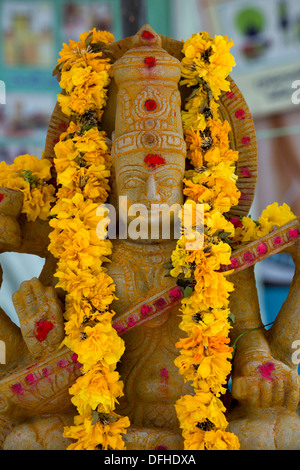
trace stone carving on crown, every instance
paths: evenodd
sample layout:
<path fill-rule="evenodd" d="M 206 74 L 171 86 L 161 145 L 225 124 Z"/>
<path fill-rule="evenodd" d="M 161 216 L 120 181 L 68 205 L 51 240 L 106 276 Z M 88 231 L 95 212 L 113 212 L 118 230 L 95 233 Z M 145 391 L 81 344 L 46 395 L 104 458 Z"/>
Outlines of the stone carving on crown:
<path fill-rule="evenodd" d="M 9 205 L 0 205 L 0 252 L 32 253 L 45 258 L 45 266 L 39 278 L 25 281 L 12 298 L 21 324 L 19 328 L 0 310 L 0 338 L 6 344 L 6 365 L 0 365 L 0 444 L 3 449 L 65 449 L 71 441 L 63 437 L 63 426 L 72 424 L 76 413 L 67 390 L 80 374 L 80 366 L 67 348 L 59 348 L 64 335 L 63 311 L 64 307 L 64 293 L 55 287 L 56 261 L 47 250 L 49 229 L 48 222 L 29 222 L 20 214 L 21 194 L 7 189 L 3 189 Z M 290 226 L 300 228 L 297 220 L 290 225 L 277 230 L 286 242 L 250 263 L 243 262 L 243 250 L 254 251 L 260 242 L 270 244 L 274 233 L 235 252 L 234 257 L 240 259 L 239 267 L 231 277 L 236 287 L 231 299 L 231 309 L 236 319 L 232 334 L 232 341 L 248 329 L 261 328 L 240 338 L 233 366 L 232 385 L 233 405 L 228 417 L 230 430 L 239 436 L 242 449 L 298 449 L 300 444 L 299 397 L 299 383 L 296 366 L 291 361 L 292 342 L 300 337 L 299 304 L 299 254 L 297 243 L 286 238 Z M 116 328 L 125 340 L 126 351 L 118 367 L 125 387 L 117 412 L 130 418 L 131 426 L 125 438 L 127 448 L 136 450 L 162 448 L 179 451 L 183 445 L 174 405 L 179 396 L 192 392 L 173 363 L 179 352 L 174 345 L 183 334 L 179 329 L 180 315 L 180 298 L 172 299 L 169 294 L 174 287 L 174 279 L 165 276 L 165 264 L 169 262 L 177 240 L 113 240 L 114 247 L 109 272 L 115 283 L 118 300 L 113 303 Z M 129 204 L 143 203 L 148 207 L 153 203 L 182 204 L 182 182 L 185 170 L 186 150 L 181 119 L 181 107 L 187 90 L 179 86 L 182 43 L 156 33 L 146 24 L 136 35 L 111 44 L 107 49 L 113 65 L 113 76 L 103 122 L 106 130 L 112 141 L 112 158 L 113 170 L 111 203 L 121 196 L 126 196 Z M 236 169 L 239 188 L 249 196 L 232 209 L 232 215 L 247 215 L 254 196 L 257 175 L 255 133 L 250 113 L 235 83 L 230 79 L 232 94 L 222 94 L 220 101 L 221 116 L 232 124 L 231 147 L 240 154 Z M 273 253 L 285 250 L 291 254 L 296 265 L 295 276 L 288 297 L 271 329 L 265 330 L 262 326 L 253 267 L 255 262 Z M 60 133 L 61 125 L 69 121 L 57 104 L 52 116 L 46 141 L 45 158 L 53 158 L 54 144 Z M 145 164 L 146 157 L 153 154 L 160 156 L 164 164 L 154 168 Z M 36 333 L 41 321 L 44 327 L 51 324 L 45 341 L 40 341 Z M 140 305 L 150 305 L 154 313 L 149 319 L 140 317 Z M 271 362 L 274 366 L 272 380 L 261 372 L 261 366 Z M 247 181 L 240 172 L 246 161 L 253 179 Z M 236 119 L 236 111 L 242 104 L 247 116 L 242 120 Z M 145 58 L 155 57 L 155 67 L 144 67 Z M 243 135 L 251 136 L 251 144 L 246 146 L 241 143 Z M 151 31 L 152 41 L 143 37 L 143 31 Z"/>

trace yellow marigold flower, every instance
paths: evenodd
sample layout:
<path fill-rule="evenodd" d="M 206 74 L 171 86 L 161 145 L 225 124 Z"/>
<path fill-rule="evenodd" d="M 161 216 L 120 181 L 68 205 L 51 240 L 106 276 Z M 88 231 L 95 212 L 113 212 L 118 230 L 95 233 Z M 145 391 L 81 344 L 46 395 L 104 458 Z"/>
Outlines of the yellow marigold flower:
<path fill-rule="evenodd" d="M 118 402 L 117 398 L 123 396 L 123 383 L 119 380 L 120 378 L 119 373 L 106 367 L 96 366 L 84 375 L 79 377 L 74 385 L 69 390 L 70 394 L 74 395 L 71 400 L 76 407 L 80 415 L 89 414 L 92 410 L 96 410 L 100 413 L 110 413 L 115 407 Z"/>
<path fill-rule="evenodd" d="M 182 111 L 182 120 L 183 128 L 186 129 L 191 129 L 189 128 L 197 129 L 201 131 L 203 131 L 206 127 L 206 123 L 205 119 L 203 115 L 198 113 L 195 109 L 194 112 L 188 111 Z"/>
<path fill-rule="evenodd" d="M 91 36 L 91 42 L 89 43 L 93 44 L 98 42 L 102 42 L 107 45 L 113 42 L 114 42 L 114 37 L 112 33 L 107 31 L 98 30 L 94 27 L 91 31 L 80 34 L 79 37 L 82 43 L 86 43 L 85 42 L 88 36 Z"/>
<path fill-rule="evenodd" d="M 84 330 L 84 339 L 78 341 L 77 344 L 70 344 L 70 349 L 74 351 L 78 354 L 78 360 L 83 366 L 85 371 L 89 370 L 99 361 L 108 366 L 114 365 L 119 361 L 125 350 L 124 342 L 118 335 L 114 328 L 109 323 L 105 322 L 106 323 L 99 322 L 93 327 L 87 326 Z M 66 342 L 68 341 L 66 337 Z"/>
<path fill-rule="evenodd" d="M 204 439 L 205 433 L 206 432 L 200 429 L 196 428 L 195 429 L 190 431 L 185 431 L 185 429 L 182 433 L 184 440 L 184 450 L 205 450 Z"/>
<path fill-rule="evenodd" d="M 202 32 L 194 35 L 184 43 L 183 51 L 185 55 L 182 61 L 182 75 L 184 78 L 181 83 L 191 86 L 197 85 L 198 82 L 196 77 L 203 78 L 208 84 L 216 101 L 222 91 L 229 91 L 229 82 L 226 80 L 235 63 L 233 56 L 228 52 L 233 45 L 233 41 L 228 41 L 228 37 L 217 36 L 213 39 L 209 38 L 208 33 Z"/>
<path fill-rule="evenodd" d="M 203 153 L 201 148 L 202 138 L 200 135 L 200 133 L 199 129 L 195 129 L 191 128 L 185 130 L 185 140 L 187 147 L 187 156 L 191 161 L 192 165 L 196 168 L 201 168 L 203 164 Z"/>
<path fill-rule="evenodd" d="M 195 202 L 200 203 L 205 203 L 210 202 L 213 196 L 213 190 L 202 185 L 202 184 L 192 182 L 194 181 L 185 180 L 183 181 L 185 185 L 184 190 L 184 194 Z"/>
<path fill-rule="evenodd" d="M 207 431 L 204 436 L 203 439 L 204 448 L 207 450 L 239 450 L 240 444 L 237 436 L 232 433 L 221 430 L 217 430 L 215 431 Z"/>
<path fill-rule="evenodd" d="M 242 221 L 243 228 L 241 227 L 237 227 L 235 233 L 235 241 L 237 242 L 241 241 L 245 242 L 249 242 L 255 240 L 256 237 L 257 227 L 256 223 L 249 217 L 244 217 L 243 216 Z"/>
<path fill-rule="evenodd" d="M 88 152 L 92 152 L 100 150 L 107 152 L 108 150 L 106 135 L 103 131 L 99 131 L 97 127 L 93 127 L 82 134 L 84 135 L 75 135 L 72 140 L 75 144 L 78 151 L 84 154 Z"/>
<path fill-rule="evenodd" d="M 38 217 L 43 220 L 47 220 L 50 214 L 50 208 L 52 203 L 56 200 L 54 196 L 55 188 L 51 185 L 44 185 L 41 189 L 35 188 L 30 191 L 24 191 L 24 198 L 22 212 L 26 214 L 29 221 L 35 221 Z"/>
<path fill-rule="evenodd" d="M 296 217 L 291 210 L 289 206 L 285 203 L 281 206 L 276 202 L 267 207 L 262 213 L 257 222 L 262 226 L 270 224 L 274 227 L 280 227 L 297 218 Z"/>
<path fill-rule="evenodd" d="M 216 428 L 225 430 L 228 424 L 224 414 L 226 410 L 221 401 L 211 393 L 205 393 L 197 391 L 194 396 L 188 395 L 183 396 L 176 402 L 175 406 L 180 424 L 180 427 L 185 431 L 194 431 L 197 425 L 206 422 L 208 419 Z"/>
<path fill-rule="evenodd" d="M 51 166 L 51 162 L 46 159 L 39 159 L 38 157 L 26 154 L 25 155 L 21 155 L 15 158 L 13 165 L 16 171 L 20 173 L 20 172 L 28 170 L 31 171 L 32 175 L 43 181 L 48 181 L 51 177 L 51 171 L 50 173 Z"/>
<path fill-rule="evenodd" d="M 64 429 L 64 437 L 77 440 L 77 442 L 69 446 L 67 450 L 94 450 L 97 448 L 104 450 L 123 450 L 125 446 L 122 438 L 122 434 L 125 434 L 127 429 L 129 426 L 129 421 L 127 417 L 121 417 L 114 413 L 112 413 L 110 419 L 109 416 L 104 424 L 99 421 L 94 424 L 91 417 L 87 416 L 76 416 L 74 420 L 75 426 L 71 426 Z"/>
<path fill-rule="evenodd" d="M 208 229 L 208 234 L 213 235 L 218 232 L 225 232 L 229 234 L 228 236 L 230 237 L 234 236 L 235 230 L 233 224 L 226 219 L 223 214 L 222 214 L 218 212 L 212 213 L 214 214 L 209 213 L 205 214 L 206 218 L 205 223 Z"/>

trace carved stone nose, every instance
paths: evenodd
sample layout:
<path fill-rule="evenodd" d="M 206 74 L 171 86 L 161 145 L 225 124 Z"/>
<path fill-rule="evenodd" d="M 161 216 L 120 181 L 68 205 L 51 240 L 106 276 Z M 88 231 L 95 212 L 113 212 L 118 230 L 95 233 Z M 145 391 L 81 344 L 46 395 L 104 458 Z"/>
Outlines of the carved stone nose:
<path fill-rule="evenodd" d="M 147 178 L 145 190 L 146 196 L 148 201 L 158 201 L 160 200 L 160 196 L 157 192 L 157 185 L 154 175 L 149 175 L 148 180 Z"/>

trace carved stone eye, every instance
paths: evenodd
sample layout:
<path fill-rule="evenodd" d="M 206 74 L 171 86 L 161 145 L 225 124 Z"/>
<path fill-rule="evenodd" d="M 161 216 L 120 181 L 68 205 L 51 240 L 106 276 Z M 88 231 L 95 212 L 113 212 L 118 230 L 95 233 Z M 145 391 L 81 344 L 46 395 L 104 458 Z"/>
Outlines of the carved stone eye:
<path fill-rule="evenodd" d="M 145 183 L 140 180 L 136 179 L 129 179 L 129 180 L 125 182 L 124 187 L 126 189 L 134 189 L 139 187 L 143 185 Z"/>
<path fill-rule="evenodd" d="M 169 178 L 167 179 L 162 181 L 162 185 L 170 187 L 174 186 L 176 183 L 176 182 L 173 178 Z"/>

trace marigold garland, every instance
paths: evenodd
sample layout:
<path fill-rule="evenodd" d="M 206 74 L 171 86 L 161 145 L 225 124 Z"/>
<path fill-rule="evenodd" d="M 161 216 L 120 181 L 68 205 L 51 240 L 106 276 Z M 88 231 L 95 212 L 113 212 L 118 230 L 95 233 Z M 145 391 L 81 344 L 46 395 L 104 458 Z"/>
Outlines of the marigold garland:
<path fill-rule="evenodd" d="M 113 36 L 106 32 L 98 32 L 94 30 L 80 36 L 81 42 L 70 41 L 69 46 L 64 45 L 56 72 L 60 72 L 60 84 L 63 90 L 58 99 L 64 113 L 70 117 L 71 121 L 67 131 L 63 133 L 55 147 L 55 157 L 54 162 L 59 188 L 57 194 L 57 202 L 51 211 L 50 225 L 54 229 L 50 235 L 49 251 L 58 259 L 56 276 L 58 280 L 57 286 L 67 292 L 65 303 L 65 327 L 66 335 L 64 344 L 77 354 L 78 360 L 82 365 L 82 374 L 70 390 L 71 400 L 77 408 L 79 414 L 75 419 L 74 426 L 65 429 L 64 436 L 76 440 L 68 449 L 73 450 L 116 449 L 120 450 L 124 448 L 122 436 L 129 425 L 128 418 L 117 415 L 114 411 L 119 398 L 123 395 L 123 385 L 116 370 L 116 366 L 124 351 L 124 342 L 118 335 L 112 325 L 112 318 L 114 314 L 110 309 L 110 305 L 115 298 L 115 286 L 102 263 L 107 262 L 112 250 L 111 241 L 98 239 L 96 229 L 100 218 L 96 216 L 97 207 L 107 200 L 109 190 L 110 158 L 108 143 L 104 131 L 100 130 L 101 119 L 107 98 L 107 87 L 109 83 L 111 66 L 102 52 L 102 47 L 113 41 Z"/>
<path fill-rule="evenodd" d="M 226 431 L 228 423 L 225 417 L 225 407 L 219 397 L 224 393 L 231 366 L 232 349 L 229 345 L 230 315 L 228 305 L 233 286 L 219 270 L 221 266 L 230 264 L 231 247 L 227 242 L 235 233 L 233 224 L 223 215 L 239 202 L 240 193 L 236 185 L 235 164 L 239 153 L 230 149 L 228 135 L 230 127 L 227 121 L 222 122 L 219 116 L 217 101 L 222 91 L 229 91 L 228 75 L 234 64 L 234 60 L 229 51 L 233 43 L 228 41 L 226 37 L 217 36 L 212 40 L 206 32 L 194 35 L 184 43 L 183 52 L 181 85 L 186 85 L 193 90 L 188 99 L 182 117 L 187 146 L 187 155 L 193 168 L 185 173 L 184 185 L 185 205 L 204 204 L 204 247 L 191 251 L 186 248 L 186 236 L 179 240 L 171 258 L 173 267 L 170 273 L 184 286 L 186 295 L 182 302 L 182 320 L 180 327 L 188 336 L 178 341 L 176 346 L 181 352 L 174 362 L 186 381 L 193 385 L 195 395 L 187 395 L 180 398 L 175 405 L 183 435 L 185 450 L 222 449 L 239 449 L 239 443 L 237 437 Z"/>
<path fill-rule="evenodd" d="M 237 245 L 257 239 L 271 232 L 276 225 L 283 225 L 296 217 L 285 204 L 281 209 L 276 204 L 268 207 L 256 223 L 249 217 L 228 220 L 225 215 L 233 206 L 237 205 L 241 194 L 236 185 L 237 180 L 234 163 L 238 160 L 238 152 L 230 150 L 228 134 L 231 129 L 227 121 L 222 122 L 219 116 L 217 100 L 222 92 L 228 92 L 231 87 L 227 78 L 234 64 L 234 58 L 229 52 L 233 44 L 227 37 L 216 36 L 213 40 L 205 31 L 194 35 L 184 43 L 182 65 L 182 84 L 192 88 L 192 92 L 188 98 L 182 117 L 187 147 L 187 155 L 193 168 L 187 171 L 184 183 L 185 209 L 188 205 L 203 204 L 205 209 L 204 222 L 204 245 L 197 250 L 189 251 L 186 247 L 189 240 L 185 237 L 179 240 L 171 258 L 173 268 L 170 273 L 185 290 L 186 295 L 182 302 L 182 321 L 179 328 L 188 336 L 178 341 L 176 345 L 181 352 L 174 362 L 185 381 L 192 384 L 195 394 L 181 397 L 175 405 L 183 435 L 185 450 L 239 450 L 239 442 L 236 436 L 226 430 L 228 423 L 225 416 L 226 410 L 220 398 L 226 391 L 227 380 L 231 372 L 231 364 L 233 348 L 229 346 L 229 332 L 231 328 L 231 314 L 229 308 L 229 297 L 234 288 L 233 284 L 226 279 L 227 273 L 220 272 L 221 265 L 230 265 L 230 259 L 233 243 Z"/>
<path fill-rule="evenodd" d="M 50 219 L 51 228 L 49 251 L 58 259 L 57 271 L 58 285 L 67 293 L 65 304 L 65 345 L 77 354 L 78 360 L 82 365 L 82 374 L 71 388 L 72 401 L 78 411 L 73 426 L 65 429 L 64 436 L 76 440 L 68 449 L 84 450 L 101 449 L 124 450 L 123 436 L 130 424 L 128 418 L 120 416 L 114 411 L 123 388 L 116 366 L 124 351 L 124 343 L 112 326 L 113 311 L 109 308 L 115 297 L 115 285 L 102 264 L 108 261 L 112 250 L 111 241 L 97 238 L 96 228 L 100 219 L 96 214 L 97 207 L 106 201 L 109 191 L 110 163 L 109 146 L 105 133 L 100 126 L 111 76 L 111 67 L 103 52 L 105 46 L 114 40 L 111 33 L 93 30 L 80 36 L 80 42 L 72 41 L 64 45 L 54 73 L 59 75 L 62 92 L 58 97 L 62 110 L 70 119 L 69 127 L 61 136 L 55 147 L 55 168 L 56 182 L 53 186 L 53 165 L 47 160 L 28 155 L 18 156 L 12 165 L 0 162 L 0 185 L 24 192 L 23 210 L 29 221 Z M 185 208 L 195 211 L 196 204 L 204 203 L 204 246 L 194 251 L 187 251 L 188 234 L 180 239 L 172 255 L 172 275 L 185 289 L 185 297 L 182 302 L 182 320 L 180 327 L 188 337 L 178 340 L 179 355 L 175 362 L 185 381 L 193 383 L 195 394 L 181 397 L 175 405 L 187 450 L 239 449 L 238 438 L 226 430 L 228 424 L 225 415 L 226 410 L 221 400 L 231 369 L 232 349 L 229 345 L 229 331 L 232 326 L 229 306 L 229 297 L 234 285 L 225 278 L 228 273 L 219 272 L 221 265 L 229 265 L 232 248 L 260 238 L 296 218 L 287 205 L 280 206 L 276 203 L 268 206 L 256 222 L 249 217 L 227 219 L 225 215 L 238 201 L 241 195 L 236 185 L 235 164 L 239 153 L 230 149 L 228 135 L 230 127 L 227 121 L 221 122 L 217 102 L 222 92 L 229 91 L 228 75 L 234 65 L 234 60 L 229 51 L 233 44 L 227 37 L 217 36 L 213 39 L 204 32 L 192 36 L 183 46 L 182 83 L 192 89 L 182 116 L 188 156 L 192 168 L 186 172 L 184 182 Z"/>

